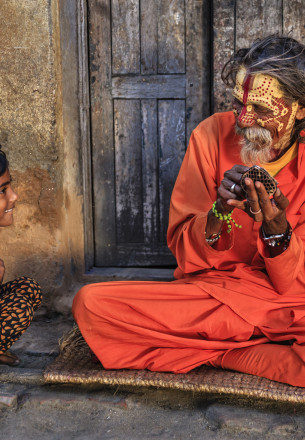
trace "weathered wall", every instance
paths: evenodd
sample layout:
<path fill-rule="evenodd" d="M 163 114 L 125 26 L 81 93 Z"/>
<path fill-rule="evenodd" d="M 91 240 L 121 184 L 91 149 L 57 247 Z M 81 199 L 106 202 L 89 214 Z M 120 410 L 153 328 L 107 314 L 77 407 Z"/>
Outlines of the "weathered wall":
<path fill-rule="evenodd" d="M 64 250 L 62 244 L 62 201 L 63 197 L 62 180 L 63 166 L 60 135 L 57 122 L 60 113 L 57 109 L 56 100 L 60 92 L 55 85 L 59 83 L 56 71 L 54 43 L 56 37 L 56 5 L 48 0 L 1 0 L 0 5 L 1 24 L 0 29 L 0 65 L 1 69 L 0 82 L 0 141 L 4 150 L 8 155 L 15 188 L 20 197 L 15 212 L 15 226 L 0 229 L 0 257 L 4 260 L 6 267 L 5 281 L 23 274 L 35 277 L 41 284 L 45 293 L 45 304 L 49 302 L 50 298 L 62 284 L 64 269 Z"/>

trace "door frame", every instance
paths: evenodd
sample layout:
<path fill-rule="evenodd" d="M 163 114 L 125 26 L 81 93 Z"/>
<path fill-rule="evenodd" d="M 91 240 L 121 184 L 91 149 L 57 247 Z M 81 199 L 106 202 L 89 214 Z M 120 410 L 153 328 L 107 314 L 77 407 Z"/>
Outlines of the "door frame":
<path fill-rule="evenodd" d="M 87 29 L 88 17 L 87 0 L 80 0 L 77 7 L 78 25 L 78 53 L 79 91 L 80 134 L 81 156 L 81 160 L 83 180 L 83 207 L 84 229 L 84 248 L 85 268 L 86 272 L 90 271 L 94 266 L 94 243 L 93 210 L 92 178 L 91 159 L 91 143 L 90 120 L 90 98 L 89 75 L 89 64 L 88 59 L 89 55 L 88 48 L 89 43 Z"/>

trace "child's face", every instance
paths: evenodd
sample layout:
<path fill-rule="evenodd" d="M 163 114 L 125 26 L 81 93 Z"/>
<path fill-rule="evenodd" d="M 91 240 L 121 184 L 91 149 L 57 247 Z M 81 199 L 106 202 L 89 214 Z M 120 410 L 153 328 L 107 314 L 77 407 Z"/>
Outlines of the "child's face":
<path fill-rule="evenodd" d="M 0 226 L 10 226 L 13 222 L 13 211 L 15 202 L 18 198 L 18 196 L 14 191 L 11 186 L 11 178 L 8 168 L 5 173 L 0 177 Z"/>

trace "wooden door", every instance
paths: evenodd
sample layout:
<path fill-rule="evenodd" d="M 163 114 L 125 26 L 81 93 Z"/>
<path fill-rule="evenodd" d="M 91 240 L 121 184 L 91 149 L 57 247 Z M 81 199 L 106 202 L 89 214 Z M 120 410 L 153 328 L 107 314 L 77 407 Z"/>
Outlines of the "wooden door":
<path fill-rule="evenodd" d="M 210 14 L 208 1 L 186 0 L 88 0 L 89 61 L 91 112 L 93 194 L 95 257 L 95 266 L 161 266 L 174 264 L 174 259 L 166 247 L 166 234 L 170 196 L 186 147 L 191 132 L 199 122 L 210 114 L 210 41 Z"/>

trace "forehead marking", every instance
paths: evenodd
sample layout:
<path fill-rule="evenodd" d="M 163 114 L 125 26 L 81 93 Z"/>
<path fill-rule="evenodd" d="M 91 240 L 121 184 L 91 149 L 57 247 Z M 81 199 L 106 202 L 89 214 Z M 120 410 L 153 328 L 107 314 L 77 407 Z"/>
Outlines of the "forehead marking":
<path fill-rule="evenodd" d="M 241 120 L 246 113 L 247 112 L 246 105 L 248 97 L 250 87 L 251 75 L 247 74 L 249 75 L 246 75 L 243 83 L 244 92 L 243 95 L 243 103 L 244 105 L 240 114 L 239 119 Z"/>

